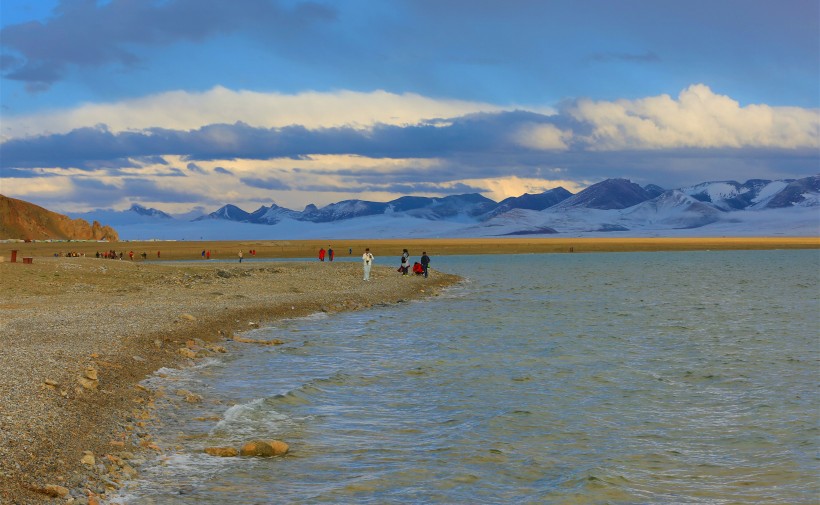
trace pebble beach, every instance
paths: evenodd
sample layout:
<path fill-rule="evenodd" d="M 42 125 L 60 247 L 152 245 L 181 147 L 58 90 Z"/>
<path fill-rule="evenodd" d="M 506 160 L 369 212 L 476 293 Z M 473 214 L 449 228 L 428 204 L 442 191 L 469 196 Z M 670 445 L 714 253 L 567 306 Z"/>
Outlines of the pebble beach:
<path fill-rule="evenodd" d="M 165 263 L 91 258 L 37 257 L 32 264 L 0 262 L 0 415 L 0 503 L 18 504 L 41 503 L 101 503 L 126 480 L 138 474 L 141 462 L 164 451 L 151 437 L 149 428 L 154 419 L 154 393 L 138 384 L 162 367 L 184 367 L 209 354 L 225 352 L 221 342 L 231 339 L 251 345 L 265 344 L 242 338 L 242 332 L 276 320 L 320 312 L 341 312 L 436 295 L 441 289 L 458 281 L 459 277 L 436 271 L 428 278 L 399 276 L 391 266 L 375 266 L 369 282 L 362 281 L 362 266 L 357 262 L 184 262 Z"/>

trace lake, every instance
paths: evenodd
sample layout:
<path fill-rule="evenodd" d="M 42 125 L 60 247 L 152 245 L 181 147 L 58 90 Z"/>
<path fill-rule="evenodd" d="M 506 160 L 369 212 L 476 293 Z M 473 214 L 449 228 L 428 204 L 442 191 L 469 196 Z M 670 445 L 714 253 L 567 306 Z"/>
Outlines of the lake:
<path fill-rule="evenodd" d="M 432 267 L 461 275 L 467 280 L 432 299 L 346 313 L 284 321 L 250 332 L 249 337 L 284 340 L 285 345 L 267 347 L 230 343 L 231 353 L 184 370 L 166 370 L 145 382 L 149 387 L 184 388 L 203 396 L 203 403 L 168 402 L 159 411 L 165 422 L 155 435 L 161 446 L 177 448 L 142 466 L 140 477 L 123 489 L 120 501 L 133 504 L 310 503 L 709 503 L 817 503 L 818 495 L 819 374 L 820 250 L 572 254 L 433 257 Z M 215 458 L 201 452 L 205 446 L 239 445 L 251 438 L 282 439 L 292 448 L 283 459 Z"/>

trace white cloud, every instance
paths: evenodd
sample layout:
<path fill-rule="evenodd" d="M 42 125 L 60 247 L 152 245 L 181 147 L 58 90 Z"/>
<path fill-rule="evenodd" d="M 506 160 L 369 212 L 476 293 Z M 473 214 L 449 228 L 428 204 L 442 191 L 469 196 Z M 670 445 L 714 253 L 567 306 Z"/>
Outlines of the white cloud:
<path fill-rule="evenodd" d="M 305 92 L 293 95 L 230 90 L 221 86 L 201 93 L 174 91 L 114 103 L 86 104 L 70 109 L 52 111 L 29 115 L 4 117 L 2 133 L 4 139 L 43 134 L 65 133 L 77 128 L 104 124 L 113 132 L 144 129 L 156 127 L 181 130 L 195 129 L 208 124 L 242 122 L 252 126 L 269 128 L 299 125 L 310 128 L 350 126 L 365 129 L 377 123 L 394 125 L 417 124 L 431 119 L 455 117 L 475 112 L 496 112 L 509 109 L 490 104 L 457 100 L 440 100 L 411 93 L 397 94 L 381 91 L 365 92 L 343 91 L 325 93 Z"/>
<path fill-rule="evenodd" d="M 513 136 L 513 141 L 520 146 L 540 150 L 565 150 L 569 147 L 567 143 L 572 137 L 572 132 L 567 130 L 562 130 L 551 124 L 528 124 L 521 127 Z"/>
<path fill-rule="evenodd" d="M 525 193 L 537 194 L 561 186 L 574 194 L 586 187 L 576 181 L 533 178 L 522 178 L 515 176 L 505 177 L 464 179 L 451 181 L 440 186 L 445 188 L 452 187 L 462 184 L 483 189 L 480 194 L 497 202 L 509 197 L 518 197 Z"/>
<path fill-rule="evenodd" d="M 613 102 L 598 102 L 581 99 L 569 112 L 575 119 L 591 124 L 593 132 L 584 139 L 590 150 L 653 149 L 680 148 L 820 148 L 820 110 L 794 107 L 774 107 L 766 105 L 754 105 L 742 106 L 730 97 L 716 94 L 708 87 L 697 83 L 682 91 L 676 100 L 667 95 L 663 95 L 635 100 L 621 100 Z"/>

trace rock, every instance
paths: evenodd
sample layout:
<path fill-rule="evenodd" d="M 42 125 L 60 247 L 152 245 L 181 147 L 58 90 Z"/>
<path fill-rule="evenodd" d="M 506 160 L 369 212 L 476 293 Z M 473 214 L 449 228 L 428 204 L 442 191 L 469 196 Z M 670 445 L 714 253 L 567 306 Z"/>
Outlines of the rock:
<path fill-rule="evenodd" d="M 185 396 L 185 401 L 189 403 L 198 403 L 202 402 L 202 396 L 192 393 L 190 394 Z"/>
<path fill-rule="evenodd" d="M 84 377 L 90 380 L 98 380 L 98 372 L 95 368 L 91 367 L 87 367 L 84 372 Z"/>
<path fill-rule="evenodd" d="M 121 470 L 124 476 L 129 479 L 133 479 L 137 477 L 139 475 L 137 471 L 131 466 L 127 464 L 123 464 L 125 465 L 122 465 Z"/>
<path fill-rule="evenodd" d="M 177 353 L 187 358 L 192 358 L 190 359 L 196 358 L 196 352 L 186 347 L 182 348 L 178 348 Z"/>
<path fill-rule="evenodd" d="M 84 451 L 83 456 L 80 461 L 84 465 L 93 467 L 96 463 L 95 457 L 91 451 Z"/>
<path fill-rule="evenodd" d="M 290 447 L 284 442 L 276 440 L 257 440 L 248 442 L 241 447 L 240 454 L 242 456 L 248 456 L 269 457 L 283 455 L 287 453 Z"/>
<path fill-rule="evenodd" d="M 274 455 L 283 455 L 289 453 L 289 445 L 283 441 L 277 440 L 269 440 L 268 442 L 274 450 Z"/>
<path fill-rule="evenodd" d="M 218 345 L 215 344 L 211 344 L 206 347 L 211 351 L 217 353 L 227 353 L 227 349 L 225 347 Z"/>
<path fill-rule="evenodd" d="M 42 493 L 52 497 L 64 498 L 69 494 L 69 490 L 63 486 L 57 485 L 47 485 L 40 490 Z"/>
<path fill-rule="evenodd" d="M 196 319 L 193 315 L 186 313 L 184 313 L 180 315 L 180 319 L 188 320 L 189 321 L 195 321 Z"/>
<path fill-rule="evenodd" d="M 233 447 L 207 447 L 203 450 L 208 454 L 213 456 L 222 457 L 235 457 L 239 455 L 239 451 Z"/>
<path fill-rule="evenodd" d="M 90 390 L 96 390 L 99 385 L 99 381 L 89 379 L 85 377 L 78 377 L 78 381 L 83 388 Z"/>
<path fill-rule="evenodd" d="M 276 339 L 268 340 L 259 340 L 238 336 L 234 336 L 233 339 L 234 341 L 242 343 L 250 343 L 262 345 L 281 345 L 285 343 L 280 340 Z"/>
<path fill-rule="evenodd" d="M 57 381 L 50 379 L 46 379 L 44 382 L 45 385 L 49 387 L 55 388 L 59 386 L 59 384 Z"/>

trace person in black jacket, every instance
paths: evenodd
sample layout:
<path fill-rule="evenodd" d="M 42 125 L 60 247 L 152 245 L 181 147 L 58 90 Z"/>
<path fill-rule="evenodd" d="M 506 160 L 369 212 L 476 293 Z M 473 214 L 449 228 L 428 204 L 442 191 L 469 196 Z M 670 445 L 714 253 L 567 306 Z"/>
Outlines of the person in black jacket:
<path fill-rule="evenodd" d="M 426 279 L 428 276 L 428 269 L 430 262 L 430 258 L 425 251 L 424 253 L 423 251 L 422 255 L 421 259 L 420 259 L 423 270 L 423 274 Z"/>

